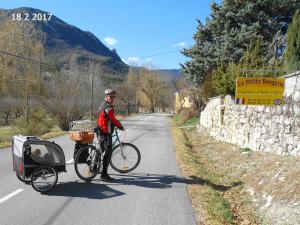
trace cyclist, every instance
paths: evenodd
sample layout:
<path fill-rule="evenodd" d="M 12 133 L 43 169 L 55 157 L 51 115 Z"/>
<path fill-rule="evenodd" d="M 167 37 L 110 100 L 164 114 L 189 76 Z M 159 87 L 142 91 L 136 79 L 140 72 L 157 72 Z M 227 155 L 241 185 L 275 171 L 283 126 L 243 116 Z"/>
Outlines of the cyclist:
<path fill-rule="evenodd" d="M 106 90 L 105 91 L 105 100 L 101 105 L 99 109 L 99 113 L 98 124 L 100 131 L 101 140 L 104 140 L 104 146 L 105 152 L 103 160 L 103 168 L 101 176 L 101 180 L 108 181 L 112 181 L 113 179 L 108 175 L 107 171 L 109 163 L 111 158 L 112 150 L 112 135 L 115 126 L 119 128 L 120 130 L 124 130 L 124 128 L 121 123 L 121 122 L 116 119 L 115 116 L 113 104 L 117 93 L 114 89 L 108 89 Z"/>

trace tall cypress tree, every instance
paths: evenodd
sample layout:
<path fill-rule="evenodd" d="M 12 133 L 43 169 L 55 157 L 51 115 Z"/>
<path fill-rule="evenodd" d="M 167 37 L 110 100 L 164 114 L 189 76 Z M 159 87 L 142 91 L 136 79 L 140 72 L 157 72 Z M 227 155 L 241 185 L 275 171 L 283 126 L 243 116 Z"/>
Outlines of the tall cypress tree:
<path fill-rule="evenodd" d="M 289 26 L 287 36 L 287 41 L 286 60 L 286 65 L 289 72 L 293 72 L 299 70 L 300 70 L 300 13 L 298 9 L 297 11 L 293 17 L 292 24 Z"/>

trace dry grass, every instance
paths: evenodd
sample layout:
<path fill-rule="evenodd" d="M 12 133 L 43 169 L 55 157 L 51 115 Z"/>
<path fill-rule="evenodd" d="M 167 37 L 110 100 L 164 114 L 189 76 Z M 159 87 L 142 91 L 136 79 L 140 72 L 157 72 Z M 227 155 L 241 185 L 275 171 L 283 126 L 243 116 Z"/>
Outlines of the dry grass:
<path fill-rule="evenodd" d="M 188 185 L 188 192 L 192 200 L 196 214 L 198 224 L 246 224 L 253 225 L 258 224 L 262 224 L 262 220 L 257 214 L 251 202 L 249 193 L 245 191 L 245 186 L 239 175 L 234 175 L 236 171 L 231 160 L 227 160 L 232 156 L 224 157 L 229 153 L 222 148 L 226 149 L 228 145 L 215 142 L 212 138 L 206 135 L 201 135 L 194 130 L 184 130 L 173 127 L 172 131 L 176 147 L 176 155 L 182 171 L 182 174 L 186 177 L 192 178 L 194 181 L 192 185 Z M 237 153 L 242 157 L 247 157 L 241 150 Z"/>
<path fill-rule="evenodd" d="M 7 147 L 11 145 L 11 141 L 10 139 L 13 133 L 11 126 L 0 126 L 0 148 L 2 148 Z"/>
<path fill-rule="evenodd" d="M 279 156 L 271 154 L 259 152 L 254 152 L 249 149 L 242 149 L 234 145 L 218 142 L 205 133 L 199 133 L 194 130 L 184 130 L 173 127 L 173 134 L 177 151 L 177 159 L 181 166 L 183 175 L 187 177 L 195 177 L 202 182 L 193 185 L 189 185 L 188 190 L 196 211 L 199 224 L 247 224 L 251 225 L 258 224 L 300 224 L 300 179 L 299 181 L 300 168 L 299 157 L 287 156 Z M 226 208 L 232 213 L 232 221 L 228 212 Z M 211 202 L 219 202 L 216 204 L 211 204 Z"/>
<path fill-rule="evenodd" d="M 0 127 L 0 148 L 6 148 L 11 146 L 11 139 L 14 134 L 15 136 L 15 134 L 11 126 L 7 126 L 3 127 Z M 67 134 L 68 132 L 62 130 L 56 126 L 54 126 L 51 130 L 51 131 L 41 136 L 42 139 L 48 139 Z"/>
<path fill-rule="evenodd" d="M 182 173 L 184 176 L 193 180 L 192 184 L 188 186 L 188 192 L 192 200 L 196 213 L 196 217 L 199 224 L 212 224 L 216 225 L 220 224 L 234 224 L 234 218 L 229 206 L 229 202 L 223 197 L 223 189 L 228 188 L 217 182 L 219 179 L 218 175 L 213 173 L 206 168 L 205 165 L 195 153 L 193 150 L 194 143 L 191 143 L 183 130 L 179 129 L 173 128 L 173 134 L 175 142 L 177 153 L 176 155 L 181 167 Z"/>
<path fill-rule="evenodd" d="M 187 178 L 194 176 L 197 174 L 197 170 L 193 164 L 187 162 L 193 160 L 185 153 L 190 150 L 187 147 L 183 142 L 187 139 L 186 138 L 181 130 L 173 128 L 172 131 L 176 148 L 176 157 L 181 169 L 182 174 Z M 198 184 L 190 184 L 192 185 L 188 185 L 188 192 L 191 197 L 192 201 L 196 214 L 196 218 L 199 224 L 203 224 L 203 223 L 206 219 L 208 217 L 206 212 L 203 208 L 203 202 L 202 198 L 198 198 L 197 196 L 203 196 L 204 194 L 202 189 L 197 188 Z"/>

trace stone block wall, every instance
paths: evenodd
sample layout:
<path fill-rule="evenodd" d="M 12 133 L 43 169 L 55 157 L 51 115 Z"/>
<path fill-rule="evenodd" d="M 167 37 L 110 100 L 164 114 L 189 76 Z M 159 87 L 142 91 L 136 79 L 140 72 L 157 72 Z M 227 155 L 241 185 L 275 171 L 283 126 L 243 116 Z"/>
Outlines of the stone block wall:
<path fill-rule="evenodd" d="M 285 104 L 281 106 L 256 106 L 236 105 L 232 96 L 219 97 L 211 98 L 205 109 L 201 113 L 199 130 L 204 129 L 208 131 L 215 138 L 220 141 L 239 145 L 244 148 L 248 147 L 253 150 L 268 152 L 280 155 L 300 155 L 300 71 L 285 76 Z"/>

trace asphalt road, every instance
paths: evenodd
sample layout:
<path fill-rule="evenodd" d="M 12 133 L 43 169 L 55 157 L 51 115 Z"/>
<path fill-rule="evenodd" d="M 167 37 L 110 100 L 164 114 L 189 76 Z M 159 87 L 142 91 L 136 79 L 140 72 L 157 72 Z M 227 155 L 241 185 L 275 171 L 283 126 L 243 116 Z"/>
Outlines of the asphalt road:
<path fill-rule="evenodd" d="M 49 193 L 44 195 L 37 192 L 29 185 L 24 184 L 18 180 L 12 170 L 12 158 L 10 149 L 0 149 L 0 225 L 48 225 L 52 224 L 75 225 L 101 225 L 192 225 L 196 224 L 194 213 L 190 200 L 187 195 L 186 188 L 188 181 L 182 177 L 178 166 L 176 162 L 173 142 L 169 129 L 168 116 L 160 114 L 149 114 L 132 117 L 124 122 L 126 129 L 125 141 L 134 143 L 140 149 L 142 157 L 141 163 L 137 169 L 128 174 L 119 174 L 111 170 L 108 171 L 116 180 L 112 183 L 107 183 L 99 180 L 98 175 L 92 183 L 85 183 L 78 178 L 72 164 L 67 165 L 67 173 L 60 173 L 57 186 Z M 67 135 L 53 139 L 57 143 L 63 148 L 67 161 L 72 159 L 74 144 Z"/>

